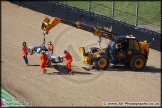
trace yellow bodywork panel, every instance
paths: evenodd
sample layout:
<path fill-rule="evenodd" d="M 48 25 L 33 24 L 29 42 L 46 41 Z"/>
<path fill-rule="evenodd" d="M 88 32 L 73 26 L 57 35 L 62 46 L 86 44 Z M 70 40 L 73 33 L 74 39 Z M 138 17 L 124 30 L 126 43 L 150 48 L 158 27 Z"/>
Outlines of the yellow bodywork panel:
<path fill-rule="evenodd" d="M 82 53 L 83 53 L 83 48 L 85 47 L 79 47 L 79 52 Z"/>
<path fill-rule="evenodd" d="M 141 51 L 142 54 L 146 55 L 147 59 L 148 58 L 150 46 L 150 44 L 145 41 L 143 42 L 139 42 L 140 47 Z"/>
<path fill-rule="evenodd" d="M 99 52 L 105 52 L 106 54 L 106 51 L 105 50 L 101 50 L 97 52 L 91 53 L 93 52 L 87 52 L 85 56 L 85 52 L 84 47 L 79 47 L 79 52 L 82 53 L 82 59 L 85 63 L 90 64 L 92 64 L 94 59 L 94 56 L 98 55 Z"/>
<path fill-rule="evenodd" d="M 94 59 L 92 58 L 88 58 L 88 56 L 82 56 L 82 60 L 87 64 L 91 64 L 92 63 Z"/>
<path fill-rule="evenodd" d="M 139 51 L 139 46 L 137 41 L 134 41 L 135 49 Z"/>
<path fill-rule="evenodd" d="M 82 53 L 82 59 L 85 63 L 90 64 L 93 62 L 94 58 L 92 57 L 93 55 L 93 53 L 87 52 L 85 56 L 85 52 L 84 47 L 79 47 L 79 52 Z"/>

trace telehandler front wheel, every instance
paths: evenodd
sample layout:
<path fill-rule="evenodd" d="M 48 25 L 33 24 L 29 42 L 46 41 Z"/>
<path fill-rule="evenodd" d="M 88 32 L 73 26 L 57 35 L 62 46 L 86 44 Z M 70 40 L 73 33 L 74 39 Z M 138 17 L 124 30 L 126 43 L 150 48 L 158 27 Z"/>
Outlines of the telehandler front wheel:
<path fill-rule="evenodd" d="M 142 70 L 145 66 L 146 68 L 146 58 L 142 55 L 136 55 L 133 57 L 132 58 L 130 61 L 130 66 L 133 70 L 137 71 Z"/>
<path fill-rule="evenodd" d="M 107 69 L 107 68 L 110 64 L 110 62 L 108 58 L 106 57 L 100 57 L 99 59 L 95 59 L 94 62 L 94 66 L 96 69 L 100 69 L 103 70 Z"/>

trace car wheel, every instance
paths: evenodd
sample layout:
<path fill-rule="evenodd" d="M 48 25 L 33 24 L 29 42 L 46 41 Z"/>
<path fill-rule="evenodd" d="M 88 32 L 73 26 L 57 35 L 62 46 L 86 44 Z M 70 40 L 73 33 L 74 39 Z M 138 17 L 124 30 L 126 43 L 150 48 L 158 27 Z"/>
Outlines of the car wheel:
<path fill-rule="evenodd" d="M 33 49 L 34 48 L 30 47 L 28 49 L 29 54 L 32 55 L 33 53 Z"/>

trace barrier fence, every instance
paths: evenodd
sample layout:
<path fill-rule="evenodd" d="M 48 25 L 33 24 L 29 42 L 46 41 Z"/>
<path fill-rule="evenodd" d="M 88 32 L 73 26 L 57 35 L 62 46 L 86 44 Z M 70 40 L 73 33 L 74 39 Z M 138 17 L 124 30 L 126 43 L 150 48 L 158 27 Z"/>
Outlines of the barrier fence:
<path fill-rule="evenodd" d="M 58 17 L 65 20 L 70 21 L 75 23 L 75 22 L 79 21 L 81 22 L 97 28 L 103 29 L 112 27 L 112 33 L 119 34 L 126 34 L 124 35 L 130 34 L 134 35 L 139 41 L 148 40 L 151 44 L 151 48 L 157 50 L 161 51 L 161 34 L 154 31 L 153 31 L 129 24 L 125 22 L 119 21 L 109 17 L 103 15 L 97 14 L 93 12 L 86 11 L 82 9 L 70 6 L 67 5 L 59 2 L 43 1 L 10 1 L 13 3 L 26 8 L 49 15 L 53 17 Z"/>
<path fill-rule="evenodd" d="M 61 1 L 59 2 L 70 6 L 76 7 L 91 12 L 99 13 L 98 14 L 106 16 L 116 20 L 120 20 L 129 24 L 131 24 L 137 26 L 138 26 L 149 29 L 160 33 L 161 29 L 161 2 L 159 1 L 138 1 L 140 0 L 132 1 L 96 1 L 92 0 L 82 1 Z M 53 1 L 55 1 L 54 0 L 50 0 Z M 59 0 L 55 0 L 57 1 L 59 1 Z"/>

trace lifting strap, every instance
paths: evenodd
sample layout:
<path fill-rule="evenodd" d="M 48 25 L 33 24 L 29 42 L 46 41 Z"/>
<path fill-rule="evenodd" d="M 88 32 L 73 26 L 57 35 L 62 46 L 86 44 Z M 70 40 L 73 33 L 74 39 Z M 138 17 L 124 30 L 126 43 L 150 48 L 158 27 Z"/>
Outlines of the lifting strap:
<path fill-rule="evenodd" d="M 43 44 L 42 50 L 45 50 L 45 35 L 44 33 Z"/>

